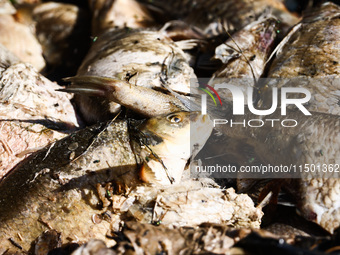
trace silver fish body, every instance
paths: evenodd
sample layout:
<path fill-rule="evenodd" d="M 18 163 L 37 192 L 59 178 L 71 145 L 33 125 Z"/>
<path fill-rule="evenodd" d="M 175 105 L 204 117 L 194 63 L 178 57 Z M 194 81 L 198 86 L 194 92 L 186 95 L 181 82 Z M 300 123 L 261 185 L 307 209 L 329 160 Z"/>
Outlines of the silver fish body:
<path fill-rule="evenodd" d="M 296 134 L 295 138 L 297 142 L 302 138 L 310 141 L 305 145 L 310 144 L 303 150 L 294 150 L 291 154 L 296 156 L 296 162 L 302 166 L 317 168 L 314 172 L 301 171 L 301 179 L 294 179 L 295 189 L 288 189 L 297 198 L 299 210 L 306 219 L 313 221 L 332 233 L 340 224 L 339 180 L 336 172 L 332 176 L 333 167 L 337 167 L 340 161 L 339 156 L 339 121 L 340 109 L 339 105 L 340 95 L 340 66 L 338 61 L 340 52 L 339 43 L 340 7 L 331 3 L 325 3 L 319 8 L 315 9 L 308 13 L 300 23 L 294 27 L 278 47 L 275 59 L 270 68 L 268 76 L 273 79 L 261 89 L 259 105 L 267 110 L 270 106 L 272 99 L 272 86 L 281 89 L 288 87 L 300 87 L 308 90 L 311 95 L 310 101 L 303 106 L 313 114 L 305 117 L 316 122 L 302 127 L 300 132 Z M 299 95 L 290 95 L 290 98 L 299 98 Z"/>

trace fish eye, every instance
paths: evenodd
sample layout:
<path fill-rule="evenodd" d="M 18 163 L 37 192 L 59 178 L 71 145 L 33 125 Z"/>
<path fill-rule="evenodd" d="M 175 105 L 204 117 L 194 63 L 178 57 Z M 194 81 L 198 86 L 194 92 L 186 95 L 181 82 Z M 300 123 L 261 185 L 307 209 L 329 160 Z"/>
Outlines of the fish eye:
<path fill-rule="evenodd" d="M 168 119 L 170 122 L 174 123 L 178 123 L 182 121 L 182 118 L 178 115 L 171 115 L 173 116 L 169 116 Z"/>

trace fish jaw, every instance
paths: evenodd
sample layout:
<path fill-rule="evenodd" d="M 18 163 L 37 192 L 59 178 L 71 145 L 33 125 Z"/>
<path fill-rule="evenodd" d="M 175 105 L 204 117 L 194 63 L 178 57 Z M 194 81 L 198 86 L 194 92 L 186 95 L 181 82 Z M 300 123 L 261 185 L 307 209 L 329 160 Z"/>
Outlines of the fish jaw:
<path fill-rule="evenodd" d="M 146 182 L 159 184 L 163 185 L 180 182 L 183 172 L 189 158 L 199 151 L 203 146 L 211 134 L 213 127 L 212 122 L 208 116 L 209 115 L 202 115 L 198 112 L 180 112 L 167 115 L 163 120 L 158 117 L 150 119 L 147 124 L 143 127 L 142 132 L 148 135 L 149 133 L 157 134 L 159 142 L 145 146 L 141 154 L 143 160 L 143 164 L 140 175 L 142 180 Z"/>

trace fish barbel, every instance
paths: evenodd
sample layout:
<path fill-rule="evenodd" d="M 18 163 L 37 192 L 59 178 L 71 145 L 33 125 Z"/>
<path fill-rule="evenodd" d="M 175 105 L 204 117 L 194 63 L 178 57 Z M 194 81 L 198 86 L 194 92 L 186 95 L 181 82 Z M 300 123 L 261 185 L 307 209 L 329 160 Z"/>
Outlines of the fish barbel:
<path fill-rule="evenodd" d="M 187 160 L 190 155 L 190 125 L 202 130 L 202 135 L 197 142 L 202 146 L 212 130 L 212 123 L 207 116 L 203 116 L 199 113 L 180 112 L 152 118 L 134 128 L 135 136 L 130 136 L 128 121 L 113 121 L 96 125 L 76 132 L 65 138 L 54 143 L 31 156 L 24 162 L 11 171 L 0 183 L 0 253 L 15 248 L 10 239 L 21 246 L 26 252 L 30 247 L 32 242 L 44 231 L 50 228 L 62 233 L 62 241 L 66 242 L 71 240 L 84 241 L 90 238 L 97 238 L 108 241 L 105 236 L 110 224 L 104 220 L 96 225 L 90 218 L 95 214 L 99 214 L 103 212 L 98 205 L 100 201 L 95 188 L 96 184 L 105 181 L 115 181 L 131 185 L 140 183 L 138 168 L 139 164 L 147 164 L 149 173 L 163 171 L 167 168 L 169 176 L 164 177 L 169 184 L 169 179 L 179 181 L 178 177 L 183 169 L 173 169 L 170 164 L 177 164 L 179 155 Z M 162 165 L 148 165 L 156 156 L 156 152 L 159 161 L 163 161 Z M 149 176 L 146 181 L 157 183 L 165 180 L 158 180 Z M 140 158 L 134 149 L 139 150 L 145 158 Z M 172 153 L 173 162 L 170 161 L 168 153 Z"/>

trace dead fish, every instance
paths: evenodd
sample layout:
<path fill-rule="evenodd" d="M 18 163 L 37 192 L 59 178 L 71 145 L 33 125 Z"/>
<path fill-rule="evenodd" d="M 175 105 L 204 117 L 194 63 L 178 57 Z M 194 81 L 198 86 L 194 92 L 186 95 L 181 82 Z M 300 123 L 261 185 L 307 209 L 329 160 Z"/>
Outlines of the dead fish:
<path fill-rule="evenodd" d="M 169 1 L 165 3 L 163 1 L 155 0 L 157 1 L 138 0 L 145 4 L 150 10 L 157 14 L 162 19 L 181 19 L 194 26 L 202 30 L 203 33 L 209 36 L 222 34 L 225 32 L 225 28 L 231 31 L 241 29 L 252 22 L 256 21 L 262 14 L 269 10 L 270 10 L 274 16 L 290 27 L 298 22 L 298 18 L 289 13 L 282 2 L 278 0 L 269 0 L 252 1 L 248 0 L 236 1 L 225 1 L 221 0 L 207 1 L 202 0 L 196 1 Z"/>
<path fill-rule="evenodd" d="M 332 233 L 335 228 L 339 226 L 340 212 L 339 204 L 340 182 L 338 178 L 338 174 L 331 171 L 319 172 L 321 171 L 306 172 L 302 169 L 307 165 L 337 167 L 340 163 L 339 143 L 340 141 L 340 117 L 338 116 L 321 113 L 312 113 L 312 116 L 306 116 L 299 112 L 293 111 L 286 114 L 285 119 L 292 119 L 298 121 L 298 125 L 294 127 L 285 128 L 280 125 L 264 128 L 239 127 L 221 126 L 216 128 L 221 132 L 229 136 L 245 141 L 247 145 L 252 146 L 257 155 L 262 162 L 276 166 L 286 166 L 296 170 L 288 172 L 291 174 L 280 173 L 280 175 L 273 175 L 267 176 L 273 178 L 290 178 L 295 176 L 297 184 L 291 190 L 293 195 L 297 197 L 299 210 L 306 219 L 314 221 L 327 230 Z M 280 120 L 280 114 L 266 116 L 266 119 L 276 119 Z M 235 117 L 232 121 L 240 123 L 243 119 Z M 258 116 L 250 115 L 244 119 L 254 119 Z M 254 177 L 259 176 L 256 173 Z"/>
<path fill-rule="evenodd" d="M 214 73 L 208 84 L 212 86 L 219 84 L 231 82 L 235 84 L 236 78 L 240 79 L 237 85 L 243 87 L 246 93 L 246 87 L 253 86 L 263 73 L 265 69 L 266 63 L 274 45 L 274 41 L 277 35 L 278 27 L 278 21 L 273 17 L 264 18 L 251 23 L 237 33 L 233 34 L 231 39 L 216 48 L 214 58 L 221 60 L 223 65 L 219 70 Z M 226 89 L 222 90 L 217 90 L 220 96 L 225 100 L 230 101 L 231 94 L 226 93 Z"/>
<path fill-rule="evenodd" d="M 92 36 L 98 36 L 103 32 L 110 28 L 115 28 L 117 29 L 127 27 L 134 29 L 140 28 L 144 28 L 152 26 L 155 22 L 145 7 L 141 5 L 135 0 L 111 0 L 107 1 L 99 0 L 89 0 L 89 5 L 92 12 Z"/>
<path fill-rule="evenodd" d="M 164 34 L 156 31 L 149 31 L 143 30 L 139 31 L 127 29 L 123 29 L 119 31 L 112 29 L 99 36 L 94 43 L 78 71 L 77 76 L 93 76 L 113 78 L 129 82 L 131 86 L 135 85 L 149 88 L 162 89 L 162 84 L 166 83 L 172 90 L 188 93 L 190 89 L 190 83 L 197 79 L 187 60 L 186 56 L 180 47 Z M 90 122 L 94 122 L 105 119 L 106 115 L 116 113 L 120 106 L 99 98 L 92 98 L 85 95 L 76 95 L 75 100 L 86 121 Z"/>
<path fill-rule="evenodd" d="M 314 112 L 310 118 L 321 122 L 312 128 L 308 126 L 304 127 L 305 130 L 297 134 L 297 141 L 303 137 L 310 140 L 310 145 L 302 151 L 310 151 L 307 162 L 315 167 L 326 166 L 326 173 L 319 174 L 318 170 L 316 174 L 301 172 L 301 179 L 294 180 L 293 188 L 287 188 L 296 197 L 301 214 L 307 219 L 317 223 L 331 233 L 340 225 L 339 191 L 339 181 L 336 177 L 329 174 L 328 166 L 338 165 L 339 159 L 338 135 L 339 129 L 338 117 L 340 115 L 339 101 L 340 89 L 339 74 L 340 66 L 338 62 L 339 54 L 338 34 L 340 22 L 340 7 L 331 3 L 325 3 L 319 8 L 306 15 L 302 21 L 294 27 L 284 40 L 278 47 L 277 56 L 272 65 L 269 72 L 269 77 L 274 78 L 272 84 L 267 83 L 261 90 L 259 105 L 266 107 L 271 103 L 272 85 L 279 88 L 286 87 L 304 87 L 311 93 L 311 98 L 306 106 L 309 111 L 334 114 L 338 116 L 324 115 L 317 115 L 323 118 L 316 118 Z M 301 151 L 297 150 L 294 155 L 298 155 Z M 320 146 L 326 142 L 327 146 Z M 332 117 L 333 121 L 329 122 Z M 298 160 L 297 162 L 305 162 Z M 314 150 L 319 147 L 319 150 Z"/>
<path fill-rule="evenodd" d="M 40 43 L 41 43 L 44 57 L 49 65 L 54 68 L 62 66 L 66 69 L 73 69 L 73 75 L 80 64 L 88 49 L 90 44 L 90 35 L 89 31 L 90 23 L 90 17 L 86 11 L 76 6 L 76 5 L 52 2 L 37 4 L 30 13 L 35 23 L 35 27 L 36 35 Z"/>
<path fill-rule="evenodd" d="M 267 122 L 265 127 L 253 128 L 247 125 L 241 125 L 230 127 L 230 125 L 217 125 L 215 129 L 233 139 L 237 139 L 255 151 L 259 161 L 264 162 L 273 166 L 295 166 L 295 173 L 299 174 L 299 166 L 303 166 L 306 164 L 318 164 L 335 165 L 340 163 L 339 152 L 340 133 L 339 126 L 340 121 L 339 116 L 321 113 L 316 113 L 312 112 L 312 116 L 307 116 L 298 111 L 288 111 L 285 119 L 297 120 L 298 124 L 296 127 L 285 127 L 279 124 L 275 125 L 272 121 Z M 327 184 L 325 191 L 320 192 L 311 185 L 307 183 L 302 182 L 301 191 L 295 190 L 295 194 L 299 194 L 301 203 L 299 207 L 307 219 L 313 220 L 331 232 L 338 226 L 337 201 L 338 188 Z M 231 112 L 227 110 L 224 116 L 217 115 L 213 112 L 210 113 L 213 118 L 232 120 L 233 123 L 242 123 L 245 121 L 259 118 L 259 116 L 247 113 L 243 116 L 232 117 Z M 152 109 L 157 109 L 158 106 L 154 104 L 150 97 L 143 97 L 143 105 L 148 105 L 148 108 L 139 108 L 140 113 L 147 112 L 152 112 Z M 266 116 L 261 116 L 260 121 L 264 119 L 273 120 L 282 120 L 281 113 L 278 111 L 273 114 Z M 191 101 L 182 97 L 182 101 L 190 108 L 196 104 L 185 103 L 184 101 Z M 247 158 L 241 156 L 242 162 L 252 163 Z M 145 88 L 144 94 L 152 94 L 151 89 Z M 285 175 L 280 178 L 290 178 L 292 175 Z M 137 87 L 131 86 L 132 91 Z M 329 217 L 333 212 L 336 215 Z M 308 177 L 303 175 L 297 175 L 301 177 Z M 132 98 L 131 103 L 137 98 Z M 253 176 L 258 178 L 258 173 Z M 275 174 L 270 176 L 275 179 Z M 316 210 L 320 207 L 323 210 Z M 239 154 L 234 157 L 240 157 Z M 240 152 L 236 150 L 235 153 Z"/>
<path fill-rule="evenodd" d="M 45 66 L 45 61 L 42 55 L 42 50 L 41 46 L 29 27 L 16 21 L 12 15 L 8 14 L 0 14 L 0 35 L 1 33 L 0 42 L 2 44 L 24 62 L 27 62 L 31 64 L 40 72 Z"/>
<path fill-rule="evenodd" d="M 288 110 L 283 120 L 280 110 L 268 116 L 259 116 L 248 112 L 240 116 L 233 116 L 229 109 L 225 109 L 224 115 L 220 115 L 223 111 L 209 113 L 213 119 L 220 119 L 228 121 L 220 125 L 215 123 L 215 129 L 227 136 L 237 140 L 256 153 L 257 160 L 271 166 L 284 166 L 294 170 L 279 173 L 281 175 L 273 174 L 264 175 L 268 178 L 293 178 L 291 192 L 299 202 L 298 207 L 302 215 L 307 219 L 317 223 L 331 233 L 340 225 L 340 212 L 339 203 L 340 183 L 337 170 L 340 163 L 339 143 L 340 139 L 340 116 L 315 112 L 311 112 L 311 116 L 296 110 Z M 240 150 L 234 149 L 235 159 L 239 158 L 241 165 L 251 165 L 247 155 L 239 155 Z M 246 124 L 248 120 L 263 121 L 263 126 L 254 128 Z M 275 125 L 274 121 L 285 121 L 287 125 L 291 121 L 295 122 L 296 126 L 285 127 L 281 124 Z M 260 178 L 259 173 L 255 171 L 253 175 L 246 173 L 242 178 Z M 307 173 L 303 168 L 307 165 L 315 168 Z M 231 152 L 233 149 L 228 148 L 230 144 L 226 144 L 225 151 Z M 185 103 L 190 107 L 196 108 L 195 104 Z M 204 149 L 199 156 L 204 157 Z M 182 97 L 181 101 L 186 101 Z"/>
<path fill-rule="evenodd" d="M 270 107 L 272 94 L 271 85 L 278 88 L 287 87 L 302 87 L 308 89 L 311 94 L 311 97 L 306 108 L 311 111 L 323 112 L 340 115 L 340 108 L 339 104 L 340 96 L 340 66 L 339 62 L 340 54 L 339 40 L 340 16 L 340 6 L 328 2 L 307 14 L 301 22 L 293 28 L 280 44 L 276 50 L 276 57 L 270 68 L 268 77 L 277 79 L 272 83 L 268 83 L 262 88 L 259 105 L 265 108 Z"/>
<path fill-rule="evenodd" d="M 79 93 L 83 96 L 88 95 L 92 95 L 104 101 L 108 102 L 110 107 L 110 102 L 117 103 L 144 116 L 152 117 L 164 114 L 168 114 L 173 112 L 187 110 L 187 109 L 182 103 L 182 102 L 174 97 L 152 89 L 140 86 L 136 86 L 124 81 L 106 77 L 84 76 L 77 76 L 64 79 L 67 81 L 71 81 L 72 85 L 68 86 L 64 89 L 59 90 L 72 93 Z M 84 112 L 95 114 L 92 118 L 92 120 L 99 119 L 98 115 L 102 113 L 108 119 L 110 115 L 110 109 L 105 108 L 103 104 L 98 106 L 97 113 L 90 107 L 96 107 L 92 104 L 82 104 Z M 90 118 L 89 113 L 86 118 Z"/>
<path fill-rule="evenodd" d="M 54 91 L 61 87 L 53 83 L 41 75 L 29 64 L 21 63 L 19 59 L 16 57 L 0 44 L 0 140 L 0 179 L 14 166 L 33 152 L 58 139 L 65 137 L 67 132 L 75 130 L 78 126 L 78 121 L 73 107 L 70 101 L 71 96 L 64 93 Z"/>
<path fill-rule="evenodd" d="M 190 150 L 190 127 L 202 129 L 203 133 L 197 142 L 203 144 L 211 132 L 212 124 L 210 120 L 199 113 L 180 112 L 153 118 L 141 124 L 137 127 L 139 138 L 129 138 L 128 121 L 112 121 L 87 128 L 74 133 L 69 136 L 50 145 L 32 155 L 24 162 L 11 171 L 0 183 L 0 229 L 1 251 L 15 248 L 9 240 L 10 238 L 27 251 L 32 243 L 44 230 L 53 229 L 62 234 L 62 239 L 64 243 L 71 240 L 84 241 L 90 238 L 99 238 L 110 243 L 105 237 L 106 232 L 109 228 L 110 223 L 104 220 L 97 224 L 92 221 L 92 216 L 103 212 L 98 205 L 100 200 L 95 189 L 95 184 L 112 180 L 132 185 L 139 183 L 137 163 L 143 164 L 156 155 L 151 148 L 160 154 L 159 161 L 163 160 L 162 150 L 166 153 L 171 150 L 178 153 Z M 168 184 L 171 180 L 180 181 L 172 177 L 170 161 L 166 161 L 159 169 L 151 168 L 154 172 L 169 170 Z M 148 158 L 140 158 L 133 150 L 138 148 L 149 152 Z M 24 238 L 18 239 L 18 232 Z M 158 122 L 157 126 L 152 126 L 153 122 Z M 176 138 L 182 139 L 186 135 L 185 142 Z M 173 161 L 179 160 L 177 154 Z M 154 129 L 148 130 L 151 125 Z"/>

